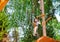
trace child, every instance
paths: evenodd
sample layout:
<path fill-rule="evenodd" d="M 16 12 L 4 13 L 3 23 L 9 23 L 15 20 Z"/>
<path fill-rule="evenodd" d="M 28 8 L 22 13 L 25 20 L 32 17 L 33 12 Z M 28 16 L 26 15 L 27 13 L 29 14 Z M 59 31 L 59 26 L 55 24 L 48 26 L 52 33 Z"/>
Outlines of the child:
<path fill-rule="evenodd" d="M 34 22 L 33 20 L 33 25 L 34 29 L 33 32 L 33 36 L 35 36 L 39 33 L 37 33 L 38 26 L 40 23 L 39 18 L 35 17 Z"/>

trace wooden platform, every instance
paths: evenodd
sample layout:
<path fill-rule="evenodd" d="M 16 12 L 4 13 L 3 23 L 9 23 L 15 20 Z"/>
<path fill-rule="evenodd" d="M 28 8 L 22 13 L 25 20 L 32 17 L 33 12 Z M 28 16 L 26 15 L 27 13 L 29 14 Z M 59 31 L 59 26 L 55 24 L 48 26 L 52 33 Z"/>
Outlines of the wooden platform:
<path fill-rule="evenodd" d="M 60 41 L 58 41 L 54 39 L 47 37 L 43 36 L 39 38 L 39 40 L 38 38 L 36 42 L 60 42 Z"/>
<path fill-rule="evenodd" d="M 0 11 L 4 8 L 8 1 L 9 0 L 0 0 Z"/>

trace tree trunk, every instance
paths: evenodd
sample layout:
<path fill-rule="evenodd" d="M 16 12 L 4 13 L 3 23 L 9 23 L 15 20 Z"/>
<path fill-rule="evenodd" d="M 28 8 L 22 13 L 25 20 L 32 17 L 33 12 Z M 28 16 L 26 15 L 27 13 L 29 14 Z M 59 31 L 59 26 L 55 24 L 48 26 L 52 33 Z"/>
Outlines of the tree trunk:
<path fill-rule="evenodd" d="M 46 25 L 45 20 L 45 16 L 42 16 L 42 20 L 43 32 L 43 36 L 46 36 Z M 44 13 L 44 4 L 43 0 L 40 0 L 41 4 L 40 2 L 41 6 L 39 7 L 41 7 L 42 15 L 46 15 Z"/>

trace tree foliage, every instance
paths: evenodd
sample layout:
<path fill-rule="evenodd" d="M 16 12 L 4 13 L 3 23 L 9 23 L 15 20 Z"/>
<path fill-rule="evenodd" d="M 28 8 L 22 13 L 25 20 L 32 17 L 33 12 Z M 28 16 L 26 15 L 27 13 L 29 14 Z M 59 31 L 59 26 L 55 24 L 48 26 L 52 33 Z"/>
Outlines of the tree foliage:
<path fill-rule="evenodd" d="M 14 27 L 16 31 L 16 27 L 18 29 L 18 27 L 21 27 L 23 30 L 24 31 L 24 34 L 23 35 L 24 35 L 23 40 L 24 42 L 29 42 L 29 41 L 31 42 L 37 39 L 37 37 L 33 37 L 32 33 L 33 34 L 33 25 L 32 25 L 32 22 L 33 22 L 35 16 L 38 16 L 41 15 L 41 11 L 40 11 L 40 5 L 39 5 L 38 0 L 9 0 L 9 3 L 7 5 L 4 10 L 5 12 L 2 12 L 0 13 L 0 22 L 1 22 L 0 25 L 2 22 L 1 21 L 3 21 L 4 22 L 4 25 L 2 27 L 8 28 L 11 29 L 11 27 Z M 56 30 L 55 29 L 60 29 L 59 25 L 60 26 L 60 23 L 58 23 L 54 15 L 54 17 L 52 17 L 52 19 L 47 22 L 46 27 L 47 28 L 47 31 L 46 31 L 47 32 L 47 36 L 52 37 L 52 38 L 57 38 L 57 39 L 60 39 L 58 37 L 56 37 L 57 35 L 56 35 L 55 31 L 56 32 Z M 52 11 L 53 10 L 53 4 L 52 5 L 53 1 L 52 0 L 44 0 L 44 10 L 45 10 L 46 20 L 49 16 L 48 16 L 49 14 L 52 15 L 53 14 L 53 11 Z M 38 28 L 38 32 L 40 37 L 44 34 L 42 33 L 42 25 L 40 25 L 38 26 L 39 28 Z M 42 23 L 41 17 L 40 19 Z M 8 13 L 8 14 L 5 13 Z M 7 16 L 7 15 L 9 15 Z M 38 37 L 38 38 L 40 38 Z M 52 11 L 52 12 L 51 11 Z M 5 15 L 6 14 L 6 15 Z M 9 20 L 9 21 L 8 21 Z M 14 34 L 14 33 L 13 33 Z M 16 35 L 15 35 L 16 36 Z M 59 36 L 59 35 L 58 36 Z"/>
<path fill-rule="evenodd" d="M 7 25 L 9 25 L 8 14 L 7 16 L 5 12 L 0 12 L 0 40 L 3 36 L 2 35 L 6 32 L 7 32 L 9 26 Z"/>

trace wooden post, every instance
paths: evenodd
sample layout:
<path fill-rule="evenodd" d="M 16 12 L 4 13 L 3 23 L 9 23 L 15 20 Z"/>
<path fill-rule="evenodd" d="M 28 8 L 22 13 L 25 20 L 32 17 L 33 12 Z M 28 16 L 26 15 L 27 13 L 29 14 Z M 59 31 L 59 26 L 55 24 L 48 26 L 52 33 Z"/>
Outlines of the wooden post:
<path fill-rule="evenodd" d="M 43 16 L 44 15 L 43 17 L 42 15 L 42 20 L 43 32 L 43 36 L 46 36 L 46 24 L 45 19 L 44 8 L 44 1 L 42 0 L 40 0 L 40 8 Z"/>

